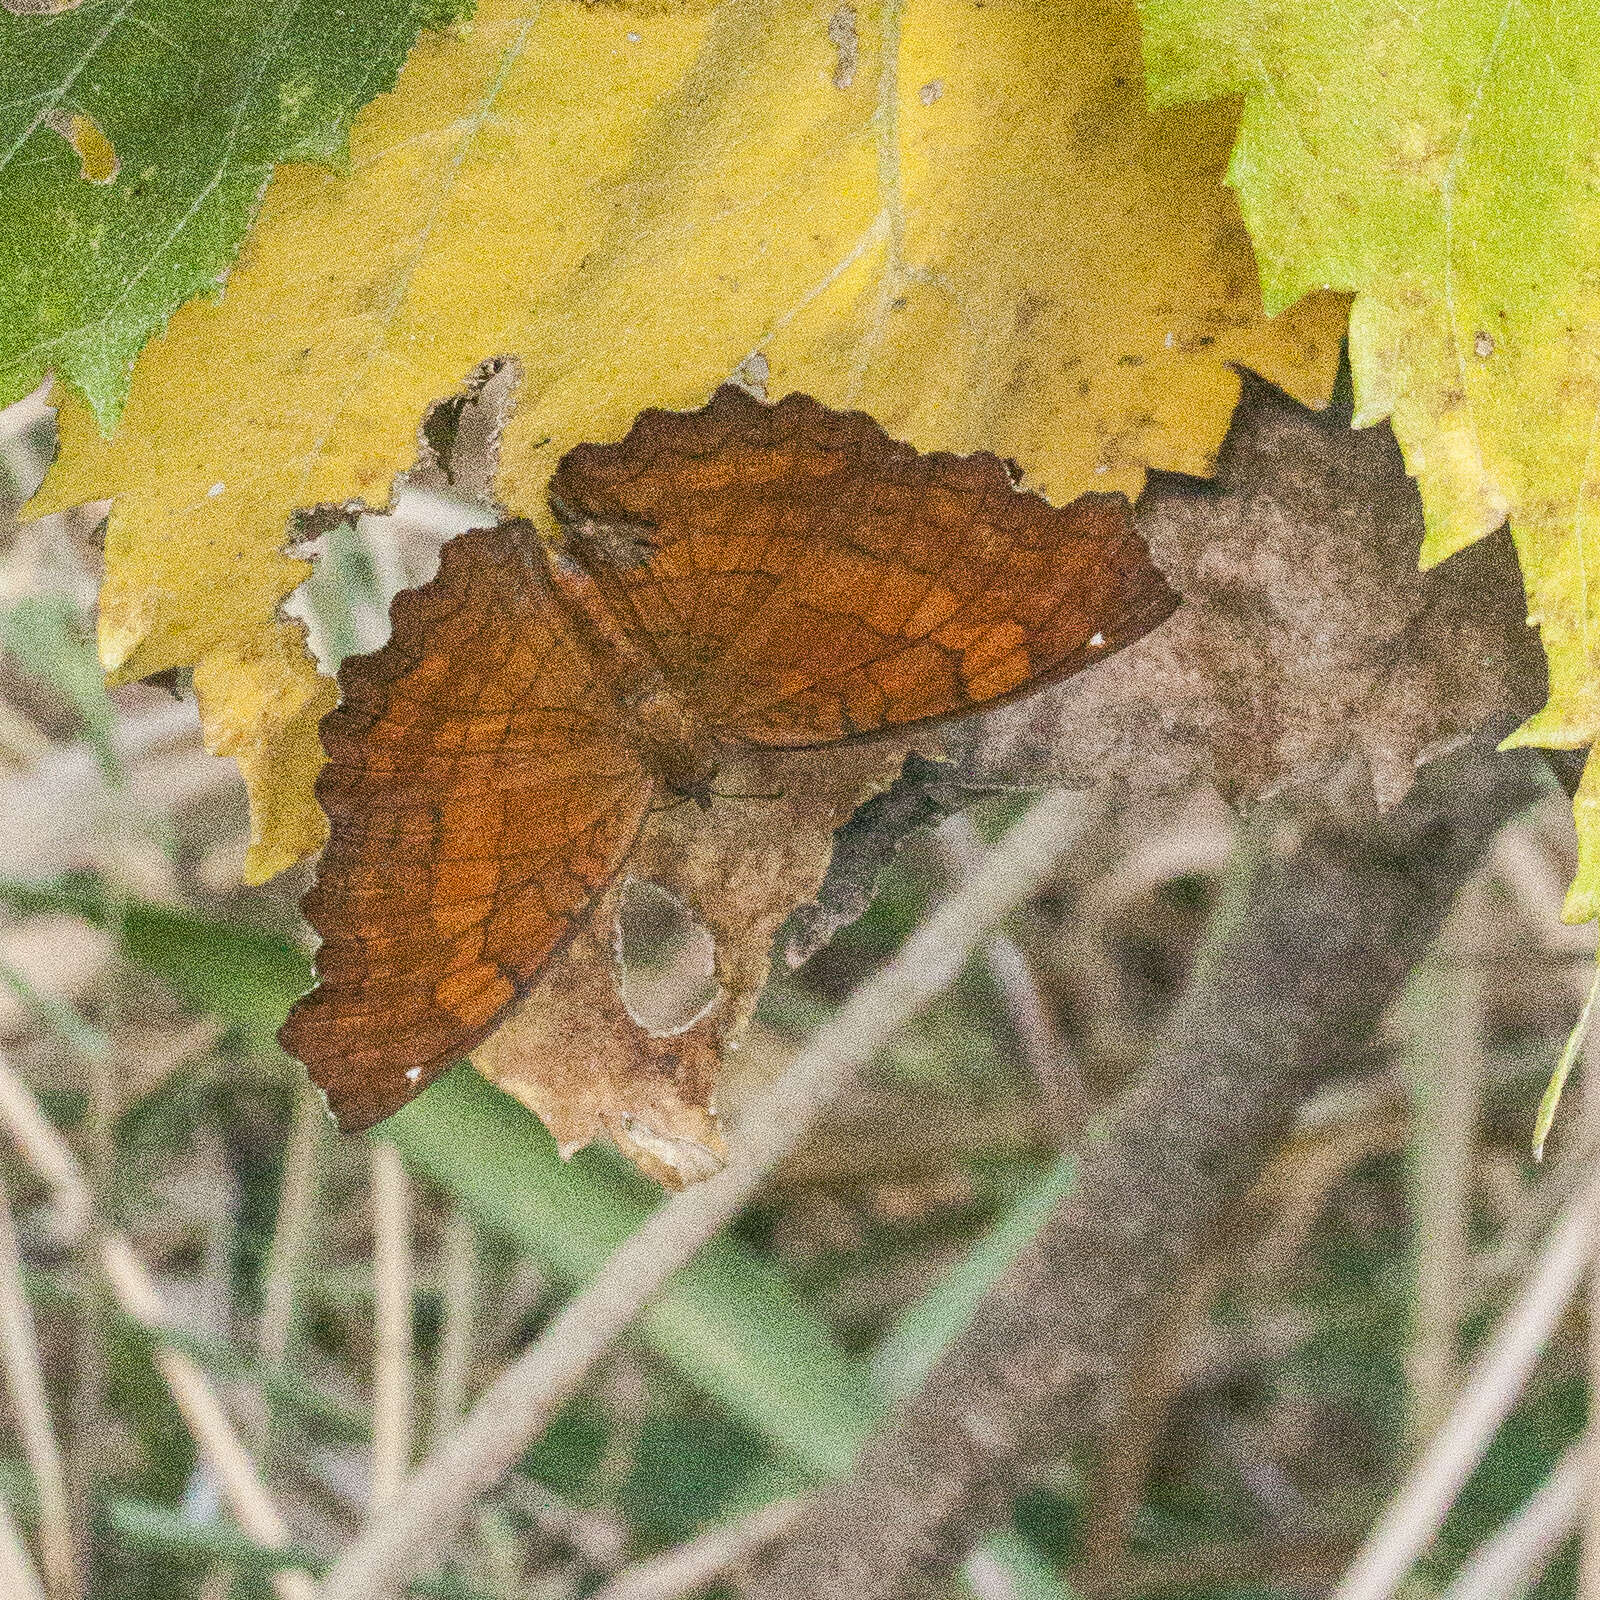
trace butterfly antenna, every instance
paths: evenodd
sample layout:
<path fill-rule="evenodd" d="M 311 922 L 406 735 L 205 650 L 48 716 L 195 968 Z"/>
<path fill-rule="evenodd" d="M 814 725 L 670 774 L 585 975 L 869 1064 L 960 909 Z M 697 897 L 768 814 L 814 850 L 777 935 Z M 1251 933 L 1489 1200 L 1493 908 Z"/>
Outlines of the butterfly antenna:
<path fill-rule="evenodd" d="M 775 792 L 765 793 L 747 793 L 716 791 L 711 791 L 713 798 L 721 799 L 747 801 L 775 801 L 785 798 L 787 794 L 787 788 L 781 788 Z"/>
<path fill-rule="evenodd" d="M 688 803 L 692 796 L 680 795 L 674 799 L 650 806 L 646 814 L 653 815 L 670 811 Z"/>

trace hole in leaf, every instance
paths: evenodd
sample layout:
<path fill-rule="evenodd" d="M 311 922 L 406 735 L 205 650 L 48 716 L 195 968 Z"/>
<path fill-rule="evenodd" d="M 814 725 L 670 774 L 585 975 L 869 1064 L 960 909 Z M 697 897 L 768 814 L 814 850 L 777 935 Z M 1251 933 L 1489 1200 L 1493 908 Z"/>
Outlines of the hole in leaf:
<path fill-rule="evenodd" d="M 721 997 L 722 990 L 714 975 L 715 944 L 711 934 L 680 899 L 658 884 L 630 879 L 624 887 L 618 908 L 614 943 L 619 993 L 632 1020 L 652 1035 L 662 1037 L 683 1032 L 706 1015 Z"/>
<path fill-rule="evenodd" d="M 430 407 L 422 422 L 417 464 L 396 479 L 388 510 L 371 512 L 358 505 L 322 505 L 298 512 L 291 531 L 292 554 L 313 561 L 313 574 L 283 603 L 283 613 L 306 624 L 308 644 L 324 673 L 333 674 L 347 656 L 375 651 L 391 632 L 389 608 L 397 593 L 430 580 L 438 568 L 444 543 L 470 529 L 494 525 L 501 516 L 490 495 L 499 431 L 506 418 L 520 369 L 510 357 L 497 357 L 482 363 L 457 394 Z M 211 494 L 227 493 L 230 485 L 218 483 Z"/>

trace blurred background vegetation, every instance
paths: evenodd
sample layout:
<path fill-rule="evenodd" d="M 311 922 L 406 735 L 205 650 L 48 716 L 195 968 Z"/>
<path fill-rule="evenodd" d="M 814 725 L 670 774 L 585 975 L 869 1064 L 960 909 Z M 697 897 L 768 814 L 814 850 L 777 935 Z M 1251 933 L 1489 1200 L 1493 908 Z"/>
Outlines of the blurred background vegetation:
<path fill-rule="evenodd" d="M 373 1488 L 374 1192 L 370 1142 L 338 1137 L 272 1035 L 309 973 L 296 906 L 306 875 L 240 888 L 247 811 L 234 768 L 203 753 L 185 683 L 103 689 L 91 646 L 98 508 L 27 524 L 17 514 L 51 450 L 49 412 L 37 398 L 0 415 L 0 1109 L 0 1172 L 15 1228 L 0 1226 L 0 1260 L 31 1306 L 44 1407 L 15 1372 L 24 1338 L 13 1321 L 0 1438 L 0 1493 L 29 1541 L 49 1540 L 36 1433 L 45 1412 L 65 1458 L 73 1592 L 129 1600 L 265 1595 L 283 1559 L 238 1530 L 175 1402 L 156 1342 L 96 1265 L 95 1243 L 121 1236 L 148 1271 L 166 1319 L 160 1347 L 187 1355 L 220 1393 L 304 1553 L 325 1562 L 363 1522 Z M 841 1100 L 730 1233 L 705 1250 L 489 1500 L 426 1591 L 465 1598 L 645 1594 L 616 1576 L 630 1564 L 840 1472 L 887 1398 L 913 1384 L 1070 1180 L 1072 1139 L 1140 1071 L 1183 983 L 1234 840 L 1233 815 L 1200 790 L 1158 807 L 1129 808 L 1107 795 L 1051 884 Z M 1570 811 L 1554 785 L 1547 801 L 1507 828 L 1380 1036 L 1360 1043 L 1345 1075 L 1306 1106 L 1292 1139 L 1192 1285 L 1103 1455 L 1054 1461 L 963 1580 L 981 1598 L 1105 1593 L 1241 1600 L 1328 1593 L 1404 1469 L 1448 1409 L 1474 1344 L 1512 1299 L 1544 1231 L 1578 1179 L 1571 1105 L 1541 1168 L 1528 1153 L 1535 1106 L 1593 975 L 1594 931 L 1559 924 L 1560 896 L 1573 866 Z M 411 1302 L 411 1453 L 419 1457 L 658 1200 L 657 1192 L 603 1148 L 561 1161 L 537 1120 L 461 1068 L 387 1129 L 405 1165 L 399 1288 Z M 1016 809 L 991 802 L 907 846 L 865 914 L 798 969 L 775 974 L 724 1104 L 773 1080 L 811 1028 L 890 955 Z M 1522 1506 L 1585 1428 L 1589 1327 L 1576 1310 L 1563 1323 L 1409 1593 L 1444 1594 L 1461 1562 Z M 483 515 L 424 481 L 387 517 L 322 528 L 319 572 L 299 601 L 325 662 L 381 642 L 388 596 L 427 575 L 442 539 Z M 30 1091 L 74 1157 L 89 1200 L 71 1216 L 24 1128 Z M 1564 1547 L 1530 1591 L 1547 1600 L 1576 1593 L 1572 1550 Z M 640 985 L 665 969 L 662 930 L 645 926 L 632 953 Z"/>

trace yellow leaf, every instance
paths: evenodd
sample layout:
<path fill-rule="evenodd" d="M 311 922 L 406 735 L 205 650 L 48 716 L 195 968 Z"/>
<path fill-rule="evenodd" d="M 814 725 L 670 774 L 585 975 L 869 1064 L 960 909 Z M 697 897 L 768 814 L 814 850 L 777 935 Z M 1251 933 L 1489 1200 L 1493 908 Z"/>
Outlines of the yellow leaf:
<path fill-rule="evenodd" d="M 1505 7 L 1453 0 L 1406 7 L 1387 0 L 1335 0 L 1315 5 L 1237 0 L 1143 0 L 1151 92 L 1165 103 L 1212 95 L 1245 96 L 1245 114 L 1230 171 L 1257 245 L 1270 301 L 1287 302 L 1312 284 L 1356 290 L 1349 333 L 1358 425 L 1389 418 L 1423 496 L 1428 566 L 1510 520 L 1529 601 L 1549 665 L 1549 701 L 1509 742 L 1566 749 L 1591 744 L 1600 733 L 1600 585 L 1588 563 L 1600 486 L 1600 10 L 1545 0 Z M 1600 915 L 1600 758 L 1591 755 L 1575 806 L 1581 858 L 1565 913 L 1576 922 Z"/>
<path fill-rule="evenodd" d="M 753 353 L 767 358 L 773 394 L 804 388 L 832 406 L 860 406 L 919 448 L 989 449 L 1023 463 L 1030 483 L 1060 503 L 1091 487 L 1138 491 L 1147 467 L 1204 472 L 1228 424 L 1243 362 L 1312 404 L 1325 402 L 1337 361 L 1344 302 L 1324 295 L 1269 321 L 1234 201 L 1220 181 L 1235 126 L 1230 108 L 1147 112 L 1130 6 L 951 7 L 940 0 L 842 7 L 800 0 L 738 0 L 664 8 L 487 1 L 470 27 L 419 41 L 394 91 L 373 101 L 353 125 L 351 171 L 283 167 L 220 298 L 185 307 L 139 360 L 121 429 L 106 442 L 76 399 L 62 405 L 62 450 L 37 509 L 114 495 L 101 614 L 103 660 L 122 679 L 192 663 L 210 743 L 239 754 L 251 780 L 256 832 L 248 871 L 266 877 L 319 844 L 314 727 L 330 696 L 279 606 L 308 570 L 281 550 L 294 509 L 325 503 L 387 504 L 394 476 L 414 462 L 420 419 L 490 357 L 511 356 L 521 370 L 515 410 L 502 440 L 496 492 L 507 511 L 545 519 L 544 488 L 557 457 L 579 439 L 615 439 L 643 406 L 692 407 Z"/>

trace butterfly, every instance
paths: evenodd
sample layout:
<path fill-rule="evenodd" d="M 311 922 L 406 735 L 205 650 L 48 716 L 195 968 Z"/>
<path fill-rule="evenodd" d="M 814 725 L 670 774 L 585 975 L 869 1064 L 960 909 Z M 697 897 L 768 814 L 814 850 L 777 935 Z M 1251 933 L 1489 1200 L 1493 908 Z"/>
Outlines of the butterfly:
<path fill-rule="evenodd" d="M 578 445 L 560 460 L 548 492 L 559 536 L 551 543 L 522 518 L 462 534 L 445 547 L 436 578 L 394 600 L 390 641 L 340 668 L 340 703 L 320 724 L 326 763 L 316 787 L 331 833 L 303 913 L 320 937 L 314 988 L 294 1006 L 278 1038 L 310 1071 L 344 1130 L 360 1130 L 391 1114 L 487 1036 L 576 932 L 625 864 L 652 808 L 674 803 L 714 806 L 719 763 L 736 747 L 822 751 L 994 706 L 1085 667 L 1149 632 L 1178 604 L 1134 528 L 1132 509 L 1121 494 L 1086 494 L 1061 509 L 1022 489 L 994 454 L 920 454 L 863 413 L 835 411 L 800 393 L 770 404 L 727 385 L 696 412 L 643 411 L 620 443 Z"/>

